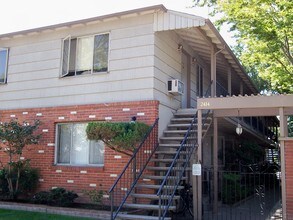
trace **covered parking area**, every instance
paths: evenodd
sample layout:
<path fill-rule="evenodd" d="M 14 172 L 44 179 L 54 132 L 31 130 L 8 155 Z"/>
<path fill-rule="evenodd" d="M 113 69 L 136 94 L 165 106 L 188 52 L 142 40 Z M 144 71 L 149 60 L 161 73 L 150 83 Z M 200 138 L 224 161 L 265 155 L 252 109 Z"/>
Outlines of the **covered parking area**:
<path fill-rule="evenodd" d="M 293 142 L 293 138 L 288 137 L 288 130 L 287 117 L 293 115 L 293 95 L 279 95 L 265 96 L 259 95 L 253 96 L 241 96 L 205 98 L 198 98 L 197 106 L 198 112 L 198 150 L 196 158 L 196 163 L 201 163 L 202 159 L 202 115 L 205 110 L 212 110 L 213 114 L 214 134 L 214 152 L 217 152 L 218 148 L 217 142 L 218 136 L 218 119 L 226 117 L 236 117 L 259 116 L 278 116 L 280 121 L 279 134 L 279 142 L 281 153 L 281 174 L 282 196 L 283 219 L 293 219 Z M 202 176 L 196 176 L 194 180 L 196 184 L 196 190 L 194 190 L 194 195 L 196 202 L 195 207 L 197 215 L 194 219 L 201 219 L 202 203 L 201 199 L 202 189 Z M 217 174 L 217 167 L 218 161 L 217 156 L 214 156 L 213 160 L 215 172 L 214 173 L 214 179 L 218 179 Z M 217 201 L 218 192 L 214 192 L 214 201 Z M 216 185 L 215 189 L 219 188 Z M 214 209 L 217 209 L 216 204 Z"/>

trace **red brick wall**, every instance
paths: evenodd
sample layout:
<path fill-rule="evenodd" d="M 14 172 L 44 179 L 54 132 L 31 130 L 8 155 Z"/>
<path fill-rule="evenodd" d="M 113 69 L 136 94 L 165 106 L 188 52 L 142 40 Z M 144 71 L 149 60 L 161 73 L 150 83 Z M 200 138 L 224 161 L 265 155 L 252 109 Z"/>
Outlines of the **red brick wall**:
<path fill-rule="evenodd" d="M 286 183 L 286 194 L 287 212 L 287 218 L 289 219 L 293 219 L 293 140 L 286 140 L 285 143 L 285 167 L 286 175 L 285 173 Z"/>
<path fill-rule="evenodd" d="M 24 155 L 25 159 L 30 158 L 32 166 L 39 168 L 41 175 L 40 179 L 39 190 L 48 190 L 54 187 L 60 187 L 80 193 L 84 190 L 90 190 L 95 189 L 108 191 L 111 186 L 129 159 L 129 157 L 106 148 L 105 150 L 104 167 L 74 166 L 63 166 L 54 164 L 55 140 L 55 129 L 57 123 L 76 122 L 104 121 L 111 116 L 111 121 L 130 121 L 132 116 L 136 116 L 138 121 L 144 122 L 150 125 L 153 124 L 158 115 L 158 101 L 140 101 L 136 102 L 130 102 L 74 106 L 26 109 L 10 110 L 0 111 L 0 118 L 2 122 L 10 120 L 14 118 L 19 120 L 20 122 L 25 121 L 32 123 L 36 118 L 42 122 L 38 132 L 43 133 L 39 145 L 33 146 L 29 146 L 29 150 L 25 151 Z M 5 155 L 1 150 L 0 155 L 0 161 L 5 161 Z M 121 158 L 117 160 L 117 156 L 121 156 Z"/>

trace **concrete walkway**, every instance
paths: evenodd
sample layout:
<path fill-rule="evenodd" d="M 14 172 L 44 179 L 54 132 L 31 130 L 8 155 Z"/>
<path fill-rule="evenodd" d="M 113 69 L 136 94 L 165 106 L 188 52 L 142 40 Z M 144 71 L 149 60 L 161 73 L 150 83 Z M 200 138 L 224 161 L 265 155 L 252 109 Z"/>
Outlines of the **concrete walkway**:
<path fill-rule="evenodd" d="M 110 219 L 110 212 L 108 211 L 93 210 L 81 209 L 72 208 L 58 207 L 47 206 L 43 205 L 31 204 L 22 203 L 8 202 L 2 202 L 1 200 L 0 205 L 0 209 L 18 210 L 25 211 L 39 212 L 53 214 L 57 214 L 70 216 L 81 217 L 87 217 L 100 220 Z"/>

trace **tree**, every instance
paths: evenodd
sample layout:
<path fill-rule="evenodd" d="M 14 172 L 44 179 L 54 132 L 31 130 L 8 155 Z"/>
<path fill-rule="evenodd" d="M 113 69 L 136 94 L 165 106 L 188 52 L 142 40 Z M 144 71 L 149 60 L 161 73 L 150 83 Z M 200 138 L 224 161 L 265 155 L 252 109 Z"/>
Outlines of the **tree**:
<path fill-rule="evenodd" d="M 292 54 L 293 34 L 292 22 L 293 18 L 293 2 L 286 0 L 194 0 L 196 6 L 209 6 L 213 8 L 212 15 L 220 14 L 220 18 L 217 22 L 218 26 L 228 22 L 238 41 L 238 48 L 243 48 L 238 54 L 241 61 L 248 71 L 253 70 L 256 80 L 260 76 L 263 80 L 268 81 L 264 85 L 269 86 L 271 90 L 281 93 L 293 93 L 293 58 Z"/>
<path fill-rule="evenodd" d="M 0 123 L 0 139 L 5 147 L 4 151 L 8 156 L 8 164 L 4 167 L 5 179 L 7 180 L 9 192 L 9 197 L 15 199 L 19 191 L 20 182 L 21 176 L 21 172 L 27 167 L 29 163 L 29 159 L 23 160 L 21 159 L 23 152 L 24 148 L 29 145 L 37 144 L 40 137 L 40 135 L 34 135 L 35 131 L 38 129 L 40 122 L 36 120 L 33 125 L 29 125 L 29 124 L 25 122 L 22 125 L 15 120 L 11 120 L 10 122 Z"/>
<path fill-rule="evenodd" d="M 127 122 L 90 122 L 87 127 L 86 131 L 88 140 L 100 141 L 98 140 L 105 142 L 106 146 L 113 150 L 117 152 L 122 153 L 128 156 L 132 156 L 133 151 L 136 149 L 143 139 L 148 131 L 149 131 L 150 127 L 144 123 L 140 122 L 131 123 Z"/>

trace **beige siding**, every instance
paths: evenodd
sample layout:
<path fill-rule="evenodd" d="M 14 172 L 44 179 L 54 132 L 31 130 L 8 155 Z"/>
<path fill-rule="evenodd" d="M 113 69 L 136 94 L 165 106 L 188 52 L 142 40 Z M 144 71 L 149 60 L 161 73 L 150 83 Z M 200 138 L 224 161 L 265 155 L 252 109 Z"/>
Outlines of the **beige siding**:
<path fill-rule="evenodd" d="M 196 64 L 192 64 L 191 67 L 191 74 L 190 78 L 191 82 L 190 81 L 191 93 L 191 106 L 192 108 L 196 108 L 197 104 L 196 99 L 197 98 L 196 89 L 197 85 L 196 84 L 196 69 L 197 65 Z"/>
<path fill-rule="evenodd" d="M 178 42 L 179 40 L 175 34 L 171 32 L 160 32 L 155 35 L 155 78 L 155 98 L 159 100 L 165 106 L 170 108 L 170 111 L 178 109 L 180 107 L 180 103 L 181 97 L 179 96 L 174 96 L 168 93 L 167 86 L 167 81 L 170 79 L 181 79 L 181 54 L 177 50 L 177 45 L 176 41 Z"/>
<path fill-rule="evenodd" d="M 106 22 L 101 22 L 97 24 L 64 29 L 57 31 L 50 31 L 28 37 L 23 37 L 0 42 L 0 47 L 10 47 L 8 74 L 8 84 L 4 85 L 0 85 L 0 95 L 1 109 L 23 108 L 30 107 L 39 107 L 82 104 L 115 102 L 124 101 L 147 100 L 155 99 L 153 93 L 154 82 L 153 78 L 154 70 L 154 49 L 153 16 L 149 15 L 146 15 L 135 18 L 118 19 Z M 74 36 L 82 36 L 102 33 L 105 32 L 110 32 L 109 72 L 97 74 L 72 77 L 60 78 L 62 38 L 69 35 Z"/>

